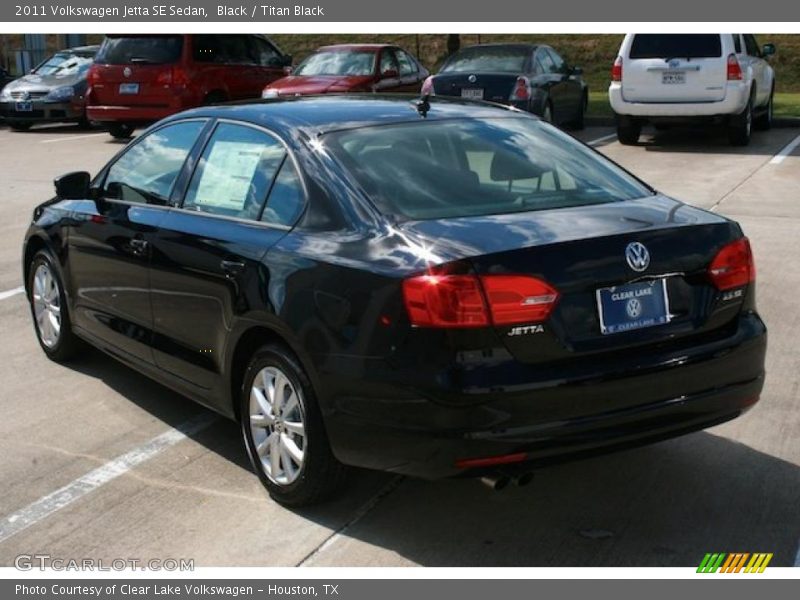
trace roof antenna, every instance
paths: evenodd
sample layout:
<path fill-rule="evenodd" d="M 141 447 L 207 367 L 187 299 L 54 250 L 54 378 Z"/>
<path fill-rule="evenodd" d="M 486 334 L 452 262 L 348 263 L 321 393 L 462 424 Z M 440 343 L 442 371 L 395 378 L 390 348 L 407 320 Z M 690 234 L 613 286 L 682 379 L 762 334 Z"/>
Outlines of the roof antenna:
<path fill-rule="evenodd" d="M 429 111 L 431 107 L 429 100 L 430 94 L 425 94 L 415 101 L 414 104 L 418 113 L 421 117 L 426 118 Z"/>

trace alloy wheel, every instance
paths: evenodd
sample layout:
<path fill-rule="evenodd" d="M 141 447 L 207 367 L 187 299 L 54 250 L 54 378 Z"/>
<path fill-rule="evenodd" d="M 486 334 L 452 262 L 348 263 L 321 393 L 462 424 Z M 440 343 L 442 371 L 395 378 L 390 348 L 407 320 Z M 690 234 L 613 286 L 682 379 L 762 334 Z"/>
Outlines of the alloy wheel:
<path fill-rule="evenodd" d="M 255 451 L 267 478 L 276 484 L 284 486 L 292 484 L 301 474 L 305 465 L 306 441 L 304 403 L 300 390 L 295 387 L 287 375 L 277 367 L 270 366 L 261 369 L 254 379 L 251 387 L 249 405 L 249 425 Z"/>
<path fill-rule="evenodd" d="M 34 275 L 32 296 L 38 334 L 43 344 L 48 348 L 54 348 L 59 341 L 61 330 L 61 298 L 57 282 L 49 266 L 45 264 L 39 264 Z"/>

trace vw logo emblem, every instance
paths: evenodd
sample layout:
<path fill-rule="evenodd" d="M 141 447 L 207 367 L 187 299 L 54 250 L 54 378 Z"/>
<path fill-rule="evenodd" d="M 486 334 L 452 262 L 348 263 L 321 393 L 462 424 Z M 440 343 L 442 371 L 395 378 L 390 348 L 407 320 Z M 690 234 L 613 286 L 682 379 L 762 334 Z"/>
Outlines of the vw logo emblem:
<path fill-rule="evenodd" d="M 679 66 L 680 62 L 680 61 L 676 59 L 672 59 L 668 62 L 668 66 L 671 68 L 675 68 Z"/>
<path fill-rule="evenodd" d="M 642 308 L 640 300 L 636 298 L 632 298 L 627 301 L 626 307 L 626 311 L 630 319 L 634 319 L 638 318 L 641 314 Z"/>
<path fill-rule="evenodd" d="M 477 81 L 477 77 L 473 74 L 472 74 L 468 76 L 468 80 L 470 83 L 474 83 Z"/>
<path fill-rule="evenodd" d="M 642 272 L 646 270 L 650 263 L 650 257 L 649 252 L 645 246 L 639 242 L 633 242 L 628 244 L 625 251 L 626 260 L 631 269 L 637 272 Z"/>
<path fill-rule="evenodd" d="M 128 78 L 131 76 L 132 72 L 130 68 L 126 66 L 123 71 L 123 75 L 127 78 Z"/>

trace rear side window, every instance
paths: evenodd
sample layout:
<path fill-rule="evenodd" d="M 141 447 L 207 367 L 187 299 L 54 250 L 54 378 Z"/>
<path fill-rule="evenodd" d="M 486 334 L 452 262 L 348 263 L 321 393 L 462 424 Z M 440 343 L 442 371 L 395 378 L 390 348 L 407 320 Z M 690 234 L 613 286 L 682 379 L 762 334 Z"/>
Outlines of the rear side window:
<path fill-rule="evenodd" d="M 735 53 L 740 54 L 742 51 L 741 37 L 740 34 L 732 34 L 732 36 L 734 43 Z"/>
<path fill-rule="evenodd" d="M 399 219 L 434 219 L 509 213 L 613 202 L 646 196 L 651 192 L 630 176 L 561 132 L 534 119 L 509 117 L 477 120 L 462 119 L 361 128 L 328 134 L 322 138 L 333 154 L 354 177 L 380 210 Z"/>
<path fill-rule="evenodd" d="M 744 34 L 745 46 L 746 46 L 747 54 L 751 56 L 760 57 L 761 53 L 759 47 L 755 38 L 752 34 Z"/>
<path fill-rule="evenodd" d="M 720 34 L 636 34 L 632 43 L 629 54 L 630 59 L 643 59 L 658 58 L 662 59 L 675 58 L 713 58 L 722 56 Z"/>
<path fill-rule="evenodd" d="M 274 137 L 251 127 L 227 123 L 222 123 L 217 127 L 205 149 L 190 183 L 184 202 L 183 208 L 224 216 L 252 220 L 259 219 L 274 178 L 286 155 L 283 145 Z"/>
<path fill-rule="evenodd" d="M 224 64 L 256 64 L 255 56 L 250 53 L 247 36 L 242 35 L 196 35 L 193 41 L 193 58 L 197 62 Z"/>
<path fill-rule="evenodd" d="M 150 36 L 122 36 L 106 37 L 94 61 L 103 64 L 129 64 L 133 63 L 152 64 L 165 64 L 177 62 L 181 57 L 183 46 L 183 36 L 177 35 L 165 36 L 154 35 Z"/>
<path fill-rule="evenodd" d="M 265 210 L 262 215 L 261 221 L 284 226 L 292 226 L 299 216 L 304 206 L 304 190 L 298 173 L 291 159 L 287 155 L 271 189 Z"/>
<path fill-rule="evenodd" d="M 205 121 L 189 121 L 165 126 L 145 136 L 129 148 L 110 168 L 106 177 L 104 193 L 106 197 L 133 203 L 167 204 L 174 184 L 188 155 L 205 125 Z"/>

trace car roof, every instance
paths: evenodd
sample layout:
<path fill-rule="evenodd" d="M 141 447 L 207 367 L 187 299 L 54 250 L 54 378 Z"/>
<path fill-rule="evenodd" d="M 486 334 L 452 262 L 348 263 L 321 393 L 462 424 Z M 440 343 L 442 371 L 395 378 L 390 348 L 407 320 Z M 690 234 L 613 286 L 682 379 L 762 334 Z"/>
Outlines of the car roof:
<path fill-rule="evenodd" d="M 325 50 L 372 50 L 376 51 L 384 48 L 395 47 L 393 44 L 369 43 L 361 43 L 359 44 L 339 44 L 327 45 L 320 47 L 316 50 L 317 52 Z"/>
<path fill-rule="evenodd" d="M 328 94 L 315 96 L 300 96 L 283 99 L 244 103 L 231 103 L 194 109 L 172 116 L 169 120 L 196 117 L 216 118 L 237 120 L 264 126 L 288 139 L 299 130 L 311 137 L 332 131 L 396 123 L 427 121 L 437 121 L 449 119 L 480 119 L 513 115 L 533 117 L 527 113 L 499 105 L 451 98 L 429 97 L 429 108 L 424 117 L 418 109 L 419 97 L 410 95 L 348 94 L 339 95 Z"/>
<path fill-rule="evenodd" d="M 69 48 L 57 51 L 59 52 L 77 54 L 96 54 L 101 46 L 97 45 L 90 45 L 88 46 L 82 46 Z"/>
<path fill-rule="evenodd" d="M 531 50 L 544 44 L 528 43 L 490 43 L 488 44 L 477 44 L 463 47 L 459 50 L 472 50 L 484 48 L 510 48 L 524 50 Z"/>

